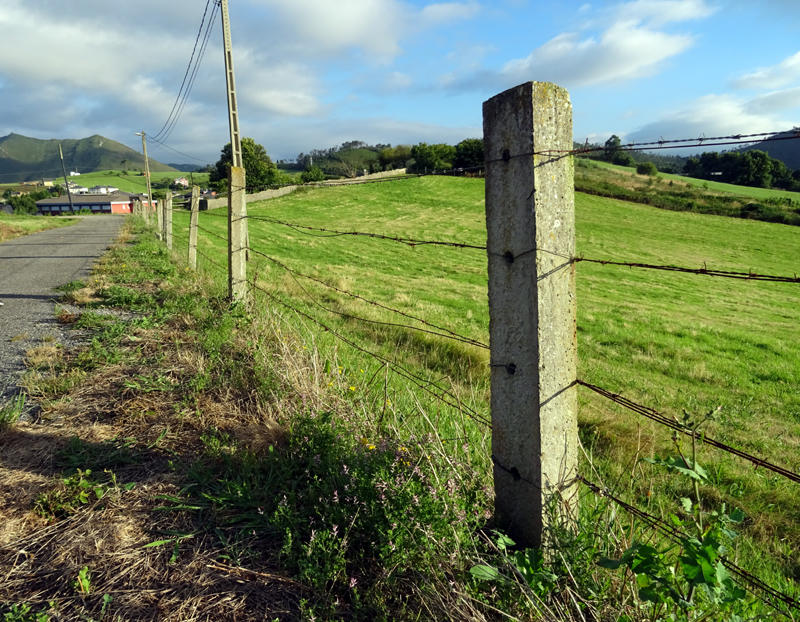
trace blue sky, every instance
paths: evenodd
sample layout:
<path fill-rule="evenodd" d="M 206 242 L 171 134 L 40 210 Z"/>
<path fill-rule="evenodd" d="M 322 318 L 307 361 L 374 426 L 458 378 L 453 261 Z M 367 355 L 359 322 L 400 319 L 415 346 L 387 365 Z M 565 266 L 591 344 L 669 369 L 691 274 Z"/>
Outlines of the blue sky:
<path fill-rule="evenodd" d="M 469 0 L 433 3 L 420 0 L 229 0 L 242 136 L 253 136 L 275 160 L 353 140 L 398 144 L 457 141 L 482 135 L 482 101 L 527 80 L 552 81 L 569 90 L 573 106 L 575 140 L 601 142 L 614 133 L 626 140 L 644 141 L 785 130 L 800 125 L 800 2 L 785 0 L 636 0 L 624 2 L 544 2 L 524 0 Z M 139 130 L 156 137 L 170 115 L 190 59 L 207 0 L 137 0 L 131 3 L 102 0 L 0 0 L 0 136 L 12 132 L 39 138 L 83 138 L 97 133 L 140 150 Z M 149 155 L 163 162 L 213 163 L 229 139 L 220 22 L 218 18 L 190 96 L 164 146 L 148 143 Z"/>

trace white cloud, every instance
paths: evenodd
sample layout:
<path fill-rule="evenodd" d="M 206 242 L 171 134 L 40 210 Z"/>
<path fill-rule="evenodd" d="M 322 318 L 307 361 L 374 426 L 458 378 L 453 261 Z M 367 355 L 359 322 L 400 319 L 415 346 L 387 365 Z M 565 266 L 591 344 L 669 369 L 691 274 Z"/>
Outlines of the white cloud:
<path fill-rule="evenodd" d="M 391 72 L 386 75 L 384 81 L 384 88 L 389 91 L 394 91 L 406 89 L 412 86 L 414 82 L 413 78 L 410 74 L 394 71 L 396 72 Z"/>
<path fill-rule="evenodd" d="M 561 34 L 535 50 L 527 58 L 510 61 L 502 68 L 501 75 L 512 83 L 530 80 L 555 81 L 572 87 L 628 80 L 653 75 L 659 70 L 660 63 L 687 50 L 695 40 L 692 36 L 659 32 L 646 27 L 634 20 L 624 20 L 614 24 L 603 33 L 599 39 L 592 37 L 582 38 L 576 33 Z"/>
<path fill-rule="evenodd" d="M 432 4 L 424 7 L 421 13 L 421 17 L 426 25 L 430 27 L 443 23 L 451 23 L 456 20 L 469 19 L 473 18 L 480 10 L 480 5 L 476 2 L 469 2 L 465 3 L 448 3 Z"/>
<path fill-rule="evenodd" d="M 793 126 L 793 122 L 779 113 L 787 108 L 765 106 L 759 107 L 757 100 L 741 98 L 731 94 L 717 95 L 712 94 L 701 97 L 690 103 L 681 110 L 668 115 L 631 133 L 630 138 L 636 142 L 651 141 L 661 139 L 674 140 L 704 136 L 708 137 L 778 131 L 786 130 Z"/>
<path fill-rule="evenodd" d="M 561 33 L 532 51 L 527 57 L 511 60 L 498 70 L 481 70 L 466 78 L 451 74 L 440 78 L 440 84 L 459 90 L 476 88 L 499 89 L 530 80 L 555 82 L 570 88 L 608 83 L 616 83 L 654 75 L 660 71 L 665 61 L 686 51 L 694 44 L 696 38 L 692 34 L 671 32 L 662 28 L 668 24 L 704 18 L 715 11 L 702 0 L 638 0 L 616 6 L 613 10 L 603 12 L 600 18 L 587 22 L 586 31 Z M 581 13 L 588 13 L 590 9 L 582 8 Z"/>
<path fill-rule="evenodd" d="M 736 88 L 743 89 L 773 89 L 781 87 L 796 81 L 800 79 L 800 51 L 774 66 L 760 68 L 751 73 L 741 76 L 733 81 L 732 85 Z"/>
<path fill-rule="evenodd" d="M 746 110 L 754 114 L 767 114 L 800 108 L 800 87 L 793 88 L 776 91 L 756 96 L 749 101 L 746 106 Z"/>
<path fill-rule="evenodd" d="M 708 17 L 717 10 L 706 4 L 704 0 L 636 0 L 636 1 L 621 5 L 616 10 L 617 15 L 628 19 L 647 23 L 651 27 L 657 28 L 670 23 L 695 20 Z"/>

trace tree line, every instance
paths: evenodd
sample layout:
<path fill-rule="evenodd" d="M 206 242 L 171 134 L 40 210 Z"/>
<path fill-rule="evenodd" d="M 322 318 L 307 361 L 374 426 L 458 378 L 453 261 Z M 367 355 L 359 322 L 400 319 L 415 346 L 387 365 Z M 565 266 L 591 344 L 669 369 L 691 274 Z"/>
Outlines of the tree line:
<path fill-rule="evenodd" d="M 352 178 L 365 174 L 406 168 L 410 172 L 429 173 L 454 169 L 480 169 L 484 162 L 484 145 L 482 139 L 466 139 L 455 145 L 419 143 L 414 145 L 368 144 L 362 141 L 346 141 L 339 146 L 299 154 L 295 160 L 279 160 L 274 163 L 263 146 L 253 139 L 245 136 L 242 140 L 242 157 L 249 189 L 262 189 L 287 184 L 297 183 L 297 177 L 282 171 L 296 171 L 300 173 L 300 180 L 305 183 L 334 178 Z M 219 160 L 205 169 L 209 171 L 209 185 L 219 191 L 226 192 L 228 172 L 232 159 L 230 142 L 222 148 Z"/>
<path fill-rule="evenodd" d="M 757 150 L 717 152 L 708 152 L 688 157 L 684 156 L 656 154 L 644 151 L 624 149 L 618 136 L 613 135 L 603 144 L 582 145 L 575 143 L 575 149 L 586 147 L 592 150 L 582 157 L 605 161 L 618 165 L 632 167 L 645 174 L 653 174 L 657 171 L 665 173 L 682 174 L 690 177 L 746 186 L 766 188 L 776 188 L 800 192 L 800 169 L 793 171 L 780 160 L 772 158 L 765 152 Z M 652 168 L 646 165 L 652 163 Z"/>

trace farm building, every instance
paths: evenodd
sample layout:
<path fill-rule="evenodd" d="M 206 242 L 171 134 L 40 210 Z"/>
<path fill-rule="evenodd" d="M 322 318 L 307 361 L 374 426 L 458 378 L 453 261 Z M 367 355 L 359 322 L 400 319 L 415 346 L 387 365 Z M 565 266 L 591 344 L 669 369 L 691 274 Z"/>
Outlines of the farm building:
<path fill-rule="evenodd" d="M 100 195 L 85 194 L 72 196 L 72 209 L 70 205 L 69 197 L 63 196 L 44 199 L 36 202 L 39 213 L 43 215 L 56 215 L 64 213 L 70 213 L 71 209 L 77 212 L 83 209 L 87 209 L 96 214 L 132 214 L 134 202 L 137 198 L 147 205 L 146 197 L 119 191 L 110 194 Z"/>

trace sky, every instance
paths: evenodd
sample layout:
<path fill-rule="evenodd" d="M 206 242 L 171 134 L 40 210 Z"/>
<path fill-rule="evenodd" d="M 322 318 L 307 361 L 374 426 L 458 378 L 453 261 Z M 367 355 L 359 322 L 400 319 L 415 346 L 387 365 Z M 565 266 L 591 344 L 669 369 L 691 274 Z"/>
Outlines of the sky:
<path fill-rule="evenodd" d="M 472 0 L 429 2 L 422 0 L 228 0 L 241 136 L 253 137 L 276 160 L 358 139 L 371 144 L 455 143 L 482 135 L 482 103 L 496 94 L 529 80 L 553 82 L 569 90 L 572 106 L 575 141 L 603 142 L 612 134 L 637 142 L 781 131 L 800 125 L 800 1 L 791 0 L 648 0 L 587 2 L 516 0 Z M 141 151 L 140 131 L 148 135 L 148 155 L 160 161 L 199 164 L 216 162 L 223 146 L 230 141 L 220 9 L 207 0 L 0 0 L 0 137 L 12 133 L 43 139 L 82 138 L 98 134 Z M 204 19 L 214 24 L 185 104 L 176 106 Z"/>

